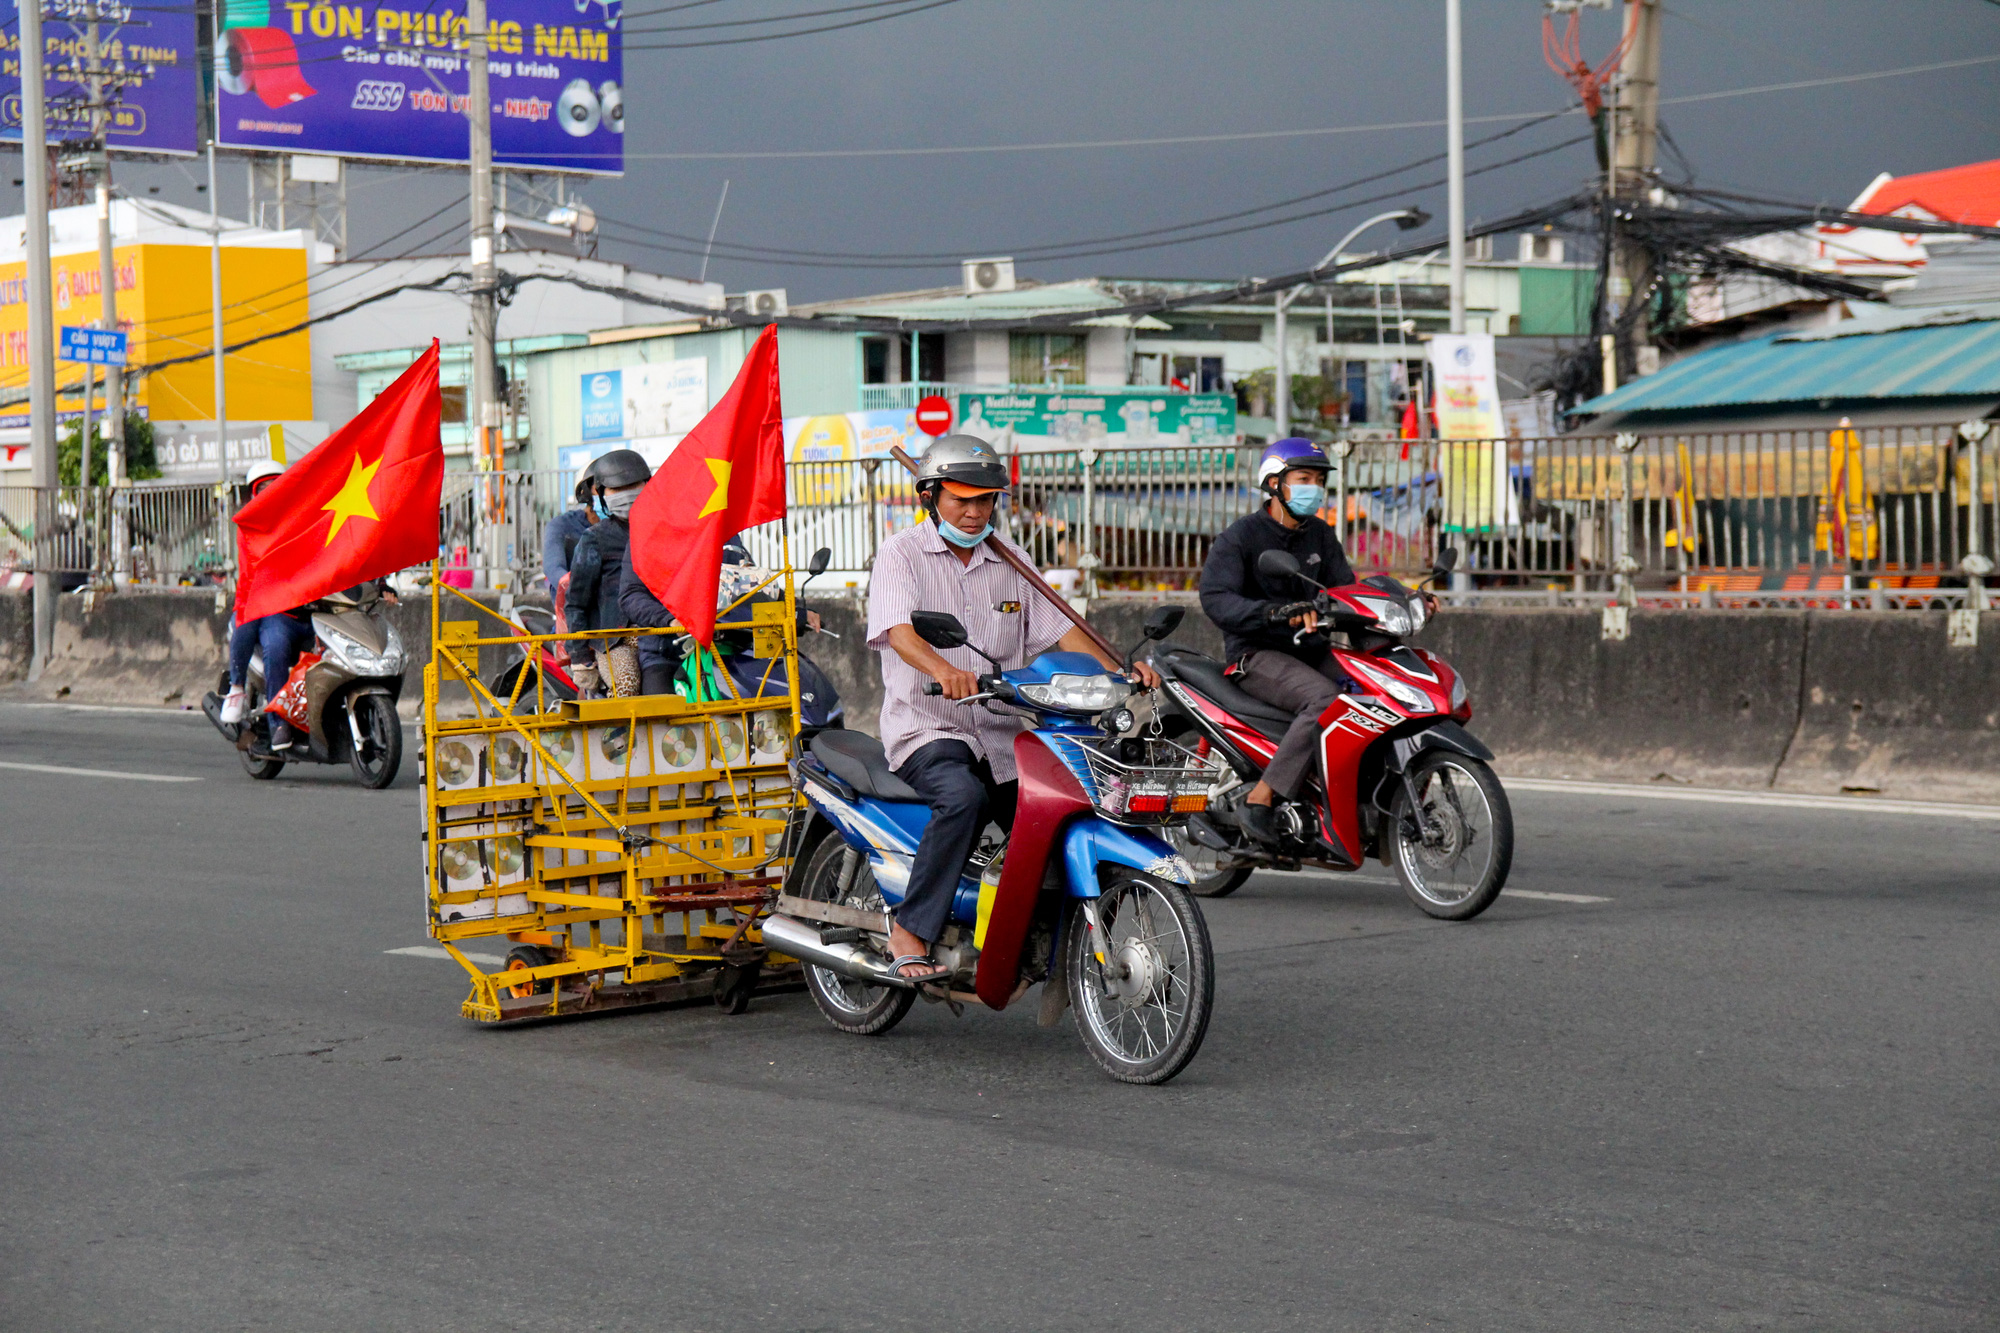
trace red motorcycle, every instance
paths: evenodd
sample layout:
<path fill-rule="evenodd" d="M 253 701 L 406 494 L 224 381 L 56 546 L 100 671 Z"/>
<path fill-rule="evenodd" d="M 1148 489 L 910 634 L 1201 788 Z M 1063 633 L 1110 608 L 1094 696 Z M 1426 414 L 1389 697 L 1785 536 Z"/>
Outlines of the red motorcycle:
<path fill-rule="evenodd" d="M 1163 832 L 1195 869 L 1199 896 L 1218 897 L 1234 891 L 1257 869 L 1355 871 L 1372 855 L 1393 866 L 1413 904 L 1432 917 L 1466 921 L 1488 908 L 1504 886 L 1511 864 L 1513 825 L 1507 796 L 1490 766 L 1493 754 L 1463 727 L 1472 712 L 1464 681 L 1437 655 L 1402 643 L 1426 622 L 1424 596 L 1383 574 L 1337 589 L 1312 583 L 1287 551 L 1266 551 L 1257 562 L 1266 579 L 1295 578 L 1316 591 L 1281 614 L 1318 613 L 1318 638 L 1344 632 L 1348 646 L 1329 645 L 1345 688 L 1320 716 L 1320 756 L 1304 800 L 1278 803 L 1278 847 L 1255 842 L 1240 822 L 1241 803 L 1274 755 L 1294 717 L 1245 693 L 1222 664 L 1191 650 L 1166 645 L 1153 658 L 1165 682 L 1154 716 L 1134 724 L 1170 737 L 1193 737 L 1196 755 L 1221 757 L 1230 770 L 1213 792 L 1206 812 Z M 1431 579 L 1442 578 L 1457 558 L 1448 547 Z"/>

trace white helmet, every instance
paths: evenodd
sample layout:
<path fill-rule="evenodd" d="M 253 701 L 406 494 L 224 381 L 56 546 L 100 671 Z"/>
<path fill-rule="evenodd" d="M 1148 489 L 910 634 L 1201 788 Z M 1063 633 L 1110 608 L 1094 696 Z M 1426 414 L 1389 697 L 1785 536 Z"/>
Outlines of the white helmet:
<path fill-rule="evenodd" d="M 285 465 L 267 457 L 254 463 L 247 469 L 245 480 L 252 496 L 259 491 L 261 483 L 266 483 L 285 472 Z"/>

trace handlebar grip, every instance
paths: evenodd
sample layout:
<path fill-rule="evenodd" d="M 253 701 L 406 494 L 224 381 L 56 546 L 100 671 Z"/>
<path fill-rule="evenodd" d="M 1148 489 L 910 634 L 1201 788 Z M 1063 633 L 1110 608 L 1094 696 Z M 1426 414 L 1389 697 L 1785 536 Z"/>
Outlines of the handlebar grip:
<path fill-rule="evenodd" d="M 941 696 L 943 692 L 941 683 L 934 680 L 923 682 L 922 693 L 928 696 Z"/>

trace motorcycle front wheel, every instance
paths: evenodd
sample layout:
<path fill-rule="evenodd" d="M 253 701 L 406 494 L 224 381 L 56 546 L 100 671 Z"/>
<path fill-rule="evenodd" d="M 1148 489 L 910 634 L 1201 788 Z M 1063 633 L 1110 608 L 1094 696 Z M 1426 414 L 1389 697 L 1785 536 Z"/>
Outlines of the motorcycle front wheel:
<path fill-rule="evenodd" d="M 1189 889 L 1196 897 L 1219 898 L 1229 895 L 1244 884 L 1252 873 L 1252 866 L 1234 867 L 1228 864 L 1234 860 L 1228 853 L 1215 851 L 1191 837 L 1185 823 L 1170 825 L 1161 830 L 1165 840 L 1187 861 L 1196 874 L 1196 879 Z"/>
<path fill-rule="evenodd" d="M 1398 785 L 1392 804 L 1393 861 L 1404 890 L 1418 909 L 1437 919 L 1467 921 L 1487 909 L 1502 891 L 1511 866 L 1513 827 L 1510 804 L 1498 779 L 1484 762 L 1455 752 L 1432 750 L 1424 752 L 1410 768 L 1407 783 Z M 1416 792 L 1416 808 L 1411 808 L 1410 791 Z"/>
<path fill-rule="evenodd" d="M 1096 901 L 1104 939 L 1095 939 L 1083 904 L 1077 905 L 1068 924 L 1065 964 L 1076 1026 L 1087 1050 L 1104 1071 L 1121 1082 L 1154 1085 L 1173 1079 L 1194 1057 L 1204 1038 L 1213 1003 L 1213 955 L 1206 924 L 1195 901 L 1181 885 L 1132 873 L 1113 881 Z"/>
<path fill-rule="evenodd" d="M 816 1006 L 833 1026 L 856 1035 L 878 1035 L 896 1026 L 908 1013 L 918 994 L 913 989 L 872 985 L 829 969 L 808 965 L 805 969 L 807 988 Z M 880 911 L 885 906 L 869 869 L 864 865 L 853 871 L 851 884 L 842 888 L 851 864 L 847 858 L 849 849 L 839 836 L 830 834 L 821 840 L 810 857 L 800 881 L 799 895 L 814 901 Z"/>
<path fill-rule="evenodd" d="M 401 722 L 394 705 L 385 695 L 364 693 L 353 697 L 349 702 L 361 743 L 350 751 L 350 761 L 355 775 L 365 787 L 378 790 L 389 786 L 396 777 L 402 756 L 403 740 Z"/>

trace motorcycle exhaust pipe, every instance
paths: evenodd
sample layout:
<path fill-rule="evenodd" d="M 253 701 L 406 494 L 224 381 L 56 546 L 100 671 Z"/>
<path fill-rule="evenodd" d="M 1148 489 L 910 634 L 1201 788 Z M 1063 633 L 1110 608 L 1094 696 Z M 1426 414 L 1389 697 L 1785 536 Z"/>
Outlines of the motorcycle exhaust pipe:
<path fill-rule="evenodd" d="M 773 914 L 759 922 L 763 940 L 768 948 L 854 979 L 877 985 L 916 989 L 891 971 L 888 960 L 855 943 L 826 943 L 822 939 L 819 924 Z"/>

